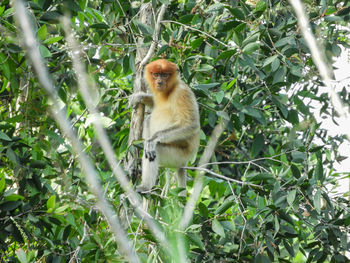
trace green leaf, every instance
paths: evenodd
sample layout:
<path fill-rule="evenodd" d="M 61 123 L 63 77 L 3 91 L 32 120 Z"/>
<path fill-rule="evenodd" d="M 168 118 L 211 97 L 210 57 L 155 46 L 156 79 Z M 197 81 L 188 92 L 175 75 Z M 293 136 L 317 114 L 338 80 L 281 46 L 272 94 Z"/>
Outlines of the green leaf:
<path fill-rule="evenodd" d="M 271 68 L 272 72 L 275 72 L 280 66 L 280 61 L 277 57 L 276 59 L 272 61 Z"/>
<path fill-rule="evenodd" d="M 228 90 L 236 83 L 237 79 L 238 78 L 233 79 L 225 88 L 225 90 Z"/>
<path fill-rule="evenodd" d="M 5 201 L 0 204 L 0 210 L 5 211 L 10 211 L 14 210 L 19 207 L 22 203 L 21 201 Z"/>
<path fill-rule="evenodd" d="M 56 202 L 56 195 L 52 195 L 47 201 L 46 206 L 47 204 L 47 210 L 50 210 L 52 212 L 54 210 Z"/>
<path fill-rule="evenodd" d="M 254 263 L 271 263 L 271 261 L 263 254 L 258 254 L 255 256 Z"/>
<path fill-rule="evenodd" d="M 190 241 L 200 248 L 200 249 L 204 251 L 205 249 L 205 247 L 201 239 L 198 234 L 194 233 L 188 233 L 186 234 Z"/>
<path fill-rule="evenodd" d="M 242 113 L 244 113 L 253 117 L 258 120 L 261 124 L 266 125 L 266 121 L 264 116 L 262 112 L 260 110 L 247 106 L 246 106 L 242 109 Z"/>
<path fill-rule="evenodd" d="M 253 33 L 248 36 L 248 37 L 243 40 L 242 45 L 242 46 L 246 47 L 245 46 L 249 44 L 256 43 L 258 40 L 260 36 L 260 32 L 256 32 L 258 33 Z"/>
<path fill-rule="evenodd" d="M 216 114 L 218 116 L 224 119 L 224 120 L 228 120 L 229 122 L 230 118 L 229 116 L 226 112 L 222 111 L 217 111 Z"/>
<path fill-rule="evenodd" d="M 285 79 L 286 74 L 287 70 L 286 67 L 282 66 L 284 67 L 280 67 L 274 74 L 273 79 L 273 84 L 280 83 L 278 82 L 283 82 Z"/>
<path fill-rule="evenodd" d="M 212 65 L 206 64 L 201 64 L 196 68 L 196 72 L 208 72 L 212 71 L 214 67 Z"/>
<path fill-rule="evenodd" d="M 216 95 L 216 100 L 219 105 L 222 101 L 225 95 L 224 91 L 219 91 Z"/>
<path fill-rule="evenodd" d="M 68 209 L 69 207 L 70 209 L 70 205 L 66 204 L 66 205 L 61 206 L 56 209 L 55 208 L 55 213 L 61 213 Z"/>
<path fill-rule="evenodd" d="M 323 164 L 321 160 L 318 160 L 315 171 L 315 176 L 316 180 L 319 180 L 322 184 L 324 180 L 324 177 Z"/>
<path fill-rule="evenodd" d="M 212 230 L 216 233 L 222 237 L 226 237 L 225 236 L 224 228 L 223 227 L 217 219 L 213 219 L 212 224 Z"/>
<path fill-rule="evenodd" d="M 19 164 L 19 159 L 15 152 L 10 148 L 7 148 L 6 155 L 13 164 Z"/>
<path fill-rule="evenodd" d="M 298 151 L 293 151 L 291 154 L 293 159 L 292 161 L 296 163 L 300 163 L 304 161 L 306 156 L 305 157 L 305 153 Z"/>
<path fill-rule="evenodd" d="M 97 244 L 90 242 L 88 243 L 87 243 L 81 246 L 84 250 L 88 251 L 98 248 Z"/>
<path fill-rule="evenodd" d="M 3 171 L 3 169 L 1 169 L 0 172 L 0 193 L 2 193 L 5 188 L 6 184 L 5 177 Z"/>
<path fill-rule="evenodd" d="M 256 42 L 252 42 L 254 43 L 250 43 L 245 46 L 242 51 L 247 54 L 250 54 L 259 49 L 259 44 Z"/>
<path fill-rule="evenodd" d="M 234 201 L 232 196 L 231 196 L 225 200 L 216 210 L 214 213 L 216 215 L 220 215 L 222 214 L 234 204 Z"/>
<path fill-rule="evenodd" d="M 298 124 L 299 122 L 298 111 L 297 111 L 293 109 L 291 109 L 288 114 L 288 118 L 287 119 L 290 123 L 294 124 Z"/>
<path fill-rule="evenodd" d="M 318 189 L 315 194 L 314 197 L 314 201 L 313 199 L 314 206 L 316 210 L 320 215 L 321 211 L 321 191 Z"/>
<path fill-rule="evenodd" d="M 296 45 L 296 44 L 295 40 L 293 36 L 289 36 L 285 37 L 279 40 L 275 43 L 275 46 L 276 48 L 285 46 L 286 45 Z"/>
<path fill-rule="evenodd" d="M 0 6 L 0 17 L 2 15 L 5 9 L 5 6 Z"/>
<path fill-rule="evenodd" d="M 243 45 L 242 44 L 243 38 L 241 34 L 242 33 L 234 32 L 232 37 L 235 43 L 239 46 Z"/>
<path fill-rule="evenodd" d="M 292 206 L 293 203 L 295 199 L 296 195 L 296 190 L 294 189 L 290 191 L 287 196 L 287 201 L 290 206 Z"/>
<path fill-rule="evenodd" d="M 237 18 L 241 20 L 245 20 L 245 16 L 243 12 L 242 13 L 241 9 L 237 8 L 231 8 L 229 9 L 232 15 Z"/>
<path fill-rule="evenodd" d="M 26 263 L 28 262 L 26 257 L 26 253 L 21 249 L 20 249 L 16 251 L 16 253 L 18 260 L 22 263 Z"/>
<path fill-rule="evenodd" d="M 192 20 L 194 16 L 193 14 L 188 14 L 183 16 L 182 15 L 179 19 L 179 22 L 183 24 L 189 24 Z"/>
<path fill-rule="evenodd" d="M 45 161 L 39 160 L 32 160 L 34 161 L 30 161 L 29 167 L 31 168 L 35 168 L 44 169 L 46 167 L 47 163 Z"/>
<path fill-rule="evenodd" d="M 153 30 L 150 26 L 146 25 L 141 22 L 137 20 L 135 20 L 135 22 L 142 33 L 146 35 L 153 35 Z"/>
<path fill-rule="evenodd" d="M 55 24 L 60 22 L 61 16 L 61 14 L 55 11 L 49 11 L 44 13 L 43 13 L 41 17 L 40 18 L 41 20 L 46 21 L 50 23 L 51 23 Z"/>
<path fill-rule="evenodd" d="M 45 24 L 41 27 L 40 27 L 37 33 L 39 40 L 43 41 L 46 37 L 47 35 L 47 28 Z"/>
<path fill-rule="evenodd" d="M 295 257 L 295 253 L 293 248 L 294 247 L 289 244 L 287 239 L 283 239 L 283 243 L 288 252 L 293 259 Z M 304 262 L 303 260 L 302 262 Z"/>
<path fill-rule="evenodd" d="M 227 50 L 225 51 L 220 53 L 216 59 L 217 60 L 230 58 L 232 56 L 238 52 L 235 50 Z"/>
<path fill-rule="evenodd" d="M 6 195 L 5 198 L 6 201 L 12 201 L 23 200 L 24 198 L 23 196 L 16 194 L 9 194 L 11 195 Z M 5 193 L 6 194 L 8 191 Z M 1 181 L 0 183 L 1 185 Z M 0 191 L 1 193 L 1 189 Z"/>
<path fill-rule="evenodd" d="M 8 141 L 12 141 L 12 139 L 6 134 L 0 131 L 0 139 L 3 140 Z"/>
<path fill-rule="evenodd" d="M 192 40 L 191 45 L 192 49 L 196 49 L 200 47 L 203 42 L 203 38 L 202 37 L 198 37 L 200 38 L 196 38 L 193 42 Z"/>
<path fill-rule="evenodd" d="M 269 57 L 266 59 L 265 59 L 262 67 L 265 67 L 273 62 L 273 61 L 277 59 L 278 61 L 278 55 L 274 55 L 274 56 Z"/>
<path fill-rule="evenodd" d="M 200 202 L 198 205 L 199 211 L 201 216 L 204 216 L 202 217 L 207 218 L 209 214 L 209 211 L 207 207 L 204 203 Z"/>
<path fill-rule="evenodd" d="M 255 9 L 255 10 L 261 12 L 266 10 L 267 6 L 264 0 L 261 0 L 256 4 Z"/>
<path fill-rule="evenodd" d="M 44 58 L 51 57 L 52 55 L 48 48 L 46 46 L 42 45 L 39 46 L 40 53 Z"/>
<path fill-rule="evenodd" d="M 3 73 L 8 80 L 12 79 L 11 78 L 11 73 L 9 65 L 7 61 L 7 58 L 4 53 L 0 53 L 0 68 L 2 69 Z"/>
<path fill-rule="evenodd" d="M 58 42 L 64 38 L 62 36 L 58 36 L 56 37 L 51 37 L 45 40 L 44 41 L 43 43 L 48 45 Z"/>
<path fill-rule="evenodd" d="M 254 158 L 258 155 L 263 148 L 264 146 L 264 136 L 261 134 L 259 134 L 255 136 L 252 146 L 251 151 L 251 157 Z"/>
<path fill-rule="evenodd" d="M 103 23 L 96 23 L 94 25 L 93 23 L 90 27 L 90 28 L 101 29 L 105 29 L 103 30 L 109 29 L 109 26 L 107 24 Z"/>
<path fill-rule="evenodd" d="M 280 228 L 280 224 L 277 216 L 274 216 L 274 229 L 275 227 L 274 234 L 274 238 L 279 232 Z"/>
<path fill-rule="evenodd" d="M 287 108 L 280 99 L 276 96 L 272 96 L 271 99 L 274 104 L 279 108 L 284 118 L 287 118 L 288 116 L 288 110 Z"/>

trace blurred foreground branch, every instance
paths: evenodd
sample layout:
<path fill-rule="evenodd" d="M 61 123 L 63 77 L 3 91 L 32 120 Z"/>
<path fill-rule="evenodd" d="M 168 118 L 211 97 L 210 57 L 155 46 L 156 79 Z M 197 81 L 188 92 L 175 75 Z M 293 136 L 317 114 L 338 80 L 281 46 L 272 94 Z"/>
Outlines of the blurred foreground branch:
<path fill-rule="evenodd" d="M 70 123 L 66 118 L 67 114 L 65 109 L 61 109 L 58 95 L 40 53 L 38 44 L 25 6 L 22 0 L 14 0 L 15 16 L 21 29 L 23 40 L 27 50 L 27 54 L 35 70 L 37 76 L 41 85 L 46 91 L 49 97 L 52 101 L 51 111 L 60 128 L 67 137 L 70 142 L 75 153 L 76 153 L 91 190 L 97 198 L 97 205 L 105 217 L 111 228 L 115 238 L 121 251 L 130 262 L 140 262 L 131 242 L 128 238 L 120 223 L 118 218 L 105 198 L 103 190 L 100 184 L 98 175 L 89 157 L 85 154 L 81 143 L 72 128 Z"/>
<path fill-rule="evenodd" d="M 350 122 L 350 117 L 349 108 L 344 106 L 331 83 L 331 79 L 329 67 L 325 61 L 324 56 L 321 52 L 322 50 L 317 43 L 315 38 L 312 33 L 307 17 L 304 11 L 305 10 L 300 0 L 288 0 L 293 7 L 297 16 L 298 21 L 302 34 L 310 49 L 313 60 L 318 70 L 323 81 L 328 89 L 329 94 L 332 104 L 336 111 L 345 121 L 343 125 L 348 125 Z M 350 129 L 347 129 L 347 136 L 350 141 Z"/>
<path fill-rule="evenodd" d="M 131 186 L 130 182 L 121 168 L 113 150 L 112 145 L 104 128 L 100 112 L 96 108 L 93 98 L 94 99 L 93 93 L 94 95 L 98 91 L 89 84 L 88 77 L 80 60 L 81 53 L 77 42 L 74 38 L 72 32 L 69 18 L 65 17 L 64 16 L 63 23 L 66 34 L 67 43 L 71 48 L 73 52 L 71 54 L 73 62 L 73 66 L 76 72 L 78 80 L 78 87 L 81 93 L 85 103 L 90 113 L 94 116 L 93 123 L 96 133 L 97 139 L 107 159 L 108 163 L 123 189 L 126 193 L 132 205 L 136 211 L 147 224 L 161 245 L 167 250 L 169 246 L 166 238 L 163 232 L 155 222 L 153 217 L 142 208 L 142 204 L 138 196 Z"/>
<path fill-rule="evenodd" d="M 198 166 L 202 168 L 196 175 L 193 188 L 193 191 L 188 200 L 184 209 L 184 211 L 178 226 L 180 232 L 183 232 L 189 224 L 192 219 L 194 211 L 197 201 L 200 196 L 203 186 L 204 176 L 205 172 L 205 164 L 208 163 L 214 151 L 217 144 L 218 140 L 225 128 L 228 122 L 228 118 L 222 118 L 218 124 L 217 124 L 212 133 L 208 143 L 200 160 Z M 179 262 L 188 262 L 185 251 L 185 243 L 182 236 L 180 235 L 177 243 L 180 257 L 182 257 Z"/>

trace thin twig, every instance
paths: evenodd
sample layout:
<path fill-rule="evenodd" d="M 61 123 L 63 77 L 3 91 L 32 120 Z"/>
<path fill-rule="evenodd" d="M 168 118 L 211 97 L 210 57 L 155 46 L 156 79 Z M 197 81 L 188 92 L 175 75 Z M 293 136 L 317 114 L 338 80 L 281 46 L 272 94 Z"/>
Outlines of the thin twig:
<path fill-rule="evenodd" d="M 260 185 L 258 185 L 242 181 L 237 180 L 232 178 L 227 177 L 220 174 L 214 172 L 206 168 L 196 167 L 183 167 L 183 168 L 191 170 L 196 170 L 205 172 L 210 174 L 221 179 L 232 182 L 243 185 L 245 185 L 257 187 L 262 189 L 264 188 Z"/>
<path fill-rule="evenodd" d="M 196 31 L 210 38 L 219 43 L 227 48 L 231 48 L 232 47 L 228 45 L 214 37 L 207 33 L 203 31 L 192 27 L 176 21 L 168 20 L 164 20 L 160 22 L 163 23 L 172 23 L 180 25 L 184 27 L 193 31 Z"/>
<path fill-rule="evenodd" d="M 76 134 L 71 127 L 71 125 L 66 118 L 66 110 L 62 110 L 59 105 L 59 97 L 42 58 L 39 49 L 39 45 L 37 41 L 26 9 L 22 0 L 14 0 L 15 16 L 18 22 L 22 32 L 23 40 L 27 50 L 27 54 L 31 61 L 41 85 L 46 91 L 52 101 L 51 112 L 59 126 L 70 141 L 73 149 L 77 155 L 91 191 L 94 193 L 97 198 L 97 205 L 107 220 L 112 230 L 121 251 L 130 262 L 140 262 L 140 261 L 131 243 L 121 225 L 118 218 L 105 198 L 100 184 L 98 175 L 89 157 L 83 152 L 83 147 Z"/>
<path fill-rule="evenodd" d="M 155 50 L 156 45 L 158 42 L 159 34 L 161 25 L 161 21 L 163 18 L 167 5 L 165 4 L 163 4 L 160 9 L 156 24 L 155 25 L 154 29 L 153 40 L 151 45 L 146 55 L 141 62 L 138 70 L 143 70 L 143 68 L 149 60 L 153 54 Z"/>

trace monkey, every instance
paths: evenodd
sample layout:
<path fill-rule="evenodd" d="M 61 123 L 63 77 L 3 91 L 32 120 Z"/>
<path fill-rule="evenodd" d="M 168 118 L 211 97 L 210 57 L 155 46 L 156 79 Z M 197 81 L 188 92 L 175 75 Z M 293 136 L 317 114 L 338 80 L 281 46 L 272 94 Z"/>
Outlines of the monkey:
<path fill-rule="evenodd" d="M 142 193 L 150 191 L 154 186 L 158 178 L 158 167 L 176 168 L 178 186 L 186 189 L 186 173 L 183 167 L 197 152 L 199 145 L 199 141 L 200 123 L 198 105 L 194 94 L 188 86 L 179 78 L 177 65 L 165 59 L 158 59 L 146 65 L 144 73 L 144 79 L 151 93 L 140 92 L 131 96 L 130 103 L 133 106 L 143 103 L 152 109 L 151 114 L 145 119 L 143 128 L 144 148 L 142 160 L 142 177 L 141 184 L 136 187 L 136 191 Z M 179 195 L 186 196 L 186 190 L 183 190 Z"/>

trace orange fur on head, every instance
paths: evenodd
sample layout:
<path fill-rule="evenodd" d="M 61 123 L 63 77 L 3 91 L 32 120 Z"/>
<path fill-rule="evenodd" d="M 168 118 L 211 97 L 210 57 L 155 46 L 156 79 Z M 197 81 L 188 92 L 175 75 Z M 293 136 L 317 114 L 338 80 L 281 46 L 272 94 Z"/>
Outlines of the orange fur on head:
<path fill-rule="evenodd" d="M 157 92 L 155 86 L 156 86 L 152 75 L 154 73 L 167 73 L 171 75 L 167 81 L 167 85 L 165 90 L 164 91 L 166 94 L 170 93 L 173 88 L 178 84 L 177 69 L 178 71 L 177 65 L 165 59 L 158 59 L 148 64 L 145 68 L 145 79 L 148 84 L 150 87 L 153 93 Z"/>

